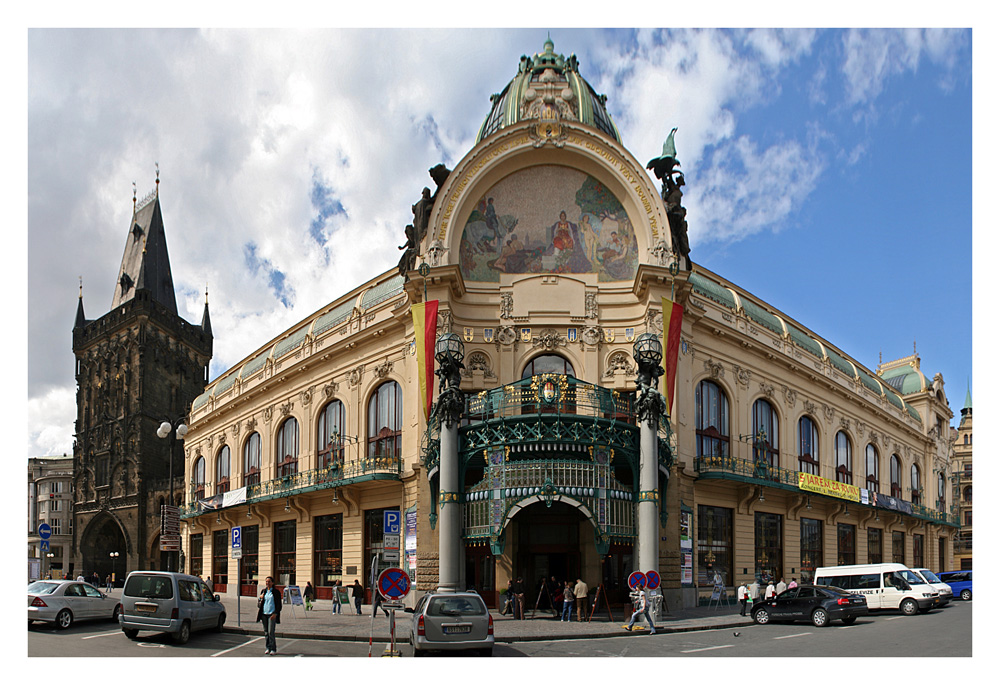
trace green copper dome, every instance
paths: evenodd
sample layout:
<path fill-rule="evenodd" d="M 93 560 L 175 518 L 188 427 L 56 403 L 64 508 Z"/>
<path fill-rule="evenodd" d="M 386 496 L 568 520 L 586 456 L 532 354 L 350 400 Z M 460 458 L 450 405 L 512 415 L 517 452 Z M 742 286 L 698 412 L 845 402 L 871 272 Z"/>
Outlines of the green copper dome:
<path fill-rule="evenodd" d="M 931 383 L 919 369 L 913 366 L 901 366 L 883 371 L 881 375 L 882 379 L 897 391 L 905 396 L 914 393 L 925 391 L 931 387 Z"/>
<path fill-rule="evenodd" d="M 499 93 L 491 96 L 492 109 L 480 129 L 476 142 L 523 120 L 540 119 L 572 120 L 597 129 L 621 143 L 620 135 L 605 107 L 606 96 L 597 94 L 589 84 L 579 75 L 577 57 L 572 54 L 568 57 L 555 53 L 552 39 L 547 39 L 541 52 L 532 57 L 522 56 L 517 76 Z"/>

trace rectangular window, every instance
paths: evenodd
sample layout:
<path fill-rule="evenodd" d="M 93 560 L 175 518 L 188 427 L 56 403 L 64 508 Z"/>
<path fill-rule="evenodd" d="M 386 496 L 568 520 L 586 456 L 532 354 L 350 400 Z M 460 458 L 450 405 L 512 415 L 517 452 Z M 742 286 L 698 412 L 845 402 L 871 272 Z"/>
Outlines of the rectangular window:
<path fill-rule="evenodd" d="M 64 481 L 53 481 L 50 485 L 50 492 L 55 494 L 64 493 L 66 484 Z"/>
<path fill-rule="evenodd" d="M 733 527 L 733 509 L 699 505 L 698 510 L 698 585 L 712 587 L 715 573 L 719 573 L 724 584 L 730 585 L 734 584 L 733 567 L 734 548 Z"/>
<path fill-rule="evenodd" d="M 367 590 L 371 584 L 369 576 L 371 571 L 373 558 L 378 555 L 381 562 L 381 553 L 384 548 L 383 540 L 384 508 L 364 511 L 364 567 L 358 571 L 362 577 L 362 583 Z M 378 568 L 389 567 L 385 564 L 381 564 Z"/>
<path fill-rule="evenodd" d="M 61 526 L 62 520 L 58 518 L 54 518 L 49 520 L 48 522 L 51 528 L 51 534 L 56 535 L 61 535 Z"/>
<path fill-rule="evenodd" d="M 190 535 L 189 566 L 190 574 L 201 577 L 203 573 L 203 534 Z"/>
<path fill-rule="evenodd" d="M 217 589 L 221 592 L 225 592 L 228 581 L 228 567 L 230 542 L 228 529 L 214 530 L 212 534 L 213 540 L 212 563 L 212 577 L 213 589 Z"/>
<path fill-rule="evenodd" d="M 241 586 L 240 593 L 245 596 L 256 596 L 259 570 L 259 556 L 258 552 L 259 526 L 243 526 L 241 532 L 242 557 L 240 561 Z"/>
<path fill-rule="evenodd" d="M 914 534 L 913 539 L 913 567 L 918 568 L 922 568 L 925 566 L 924 559 L 924 536 L 921 534 Z"/>
<path fill-rule="evenodd" d="M 49 512 L 55 512 L 60 511 L 60 500 L 56 499 L 50 499 L 49 502 Z"/>
<path fill-rule="evenodd" d="M 883 530 L 875 528 L 869 528 L 867 535 L 868 559 L 867 563 L 872 564 L 883 563 Z"/>
<path fill-rule="evenodd" d="M 800 529 L 801 537 L 800 553 L 801 580 L 804 584 L 813 582 L 815 569 L 823 565 L 823 524 L 821 520 L 817 520 L 802 518 Z"/>
<path fill-rule="evenodd" d="M 892 563 L 905 563 L 905 534 L 900 531 L 892 531 Z"/>
<path fill-rule="evenodd" d="M 314 539 L 315 549 L 315 586 L 320 587 L 331 587 L 336 580 L 342 580 L 343 538 L 343 514 L 334 515 L 320 516 L 315 519 Z"/>
<path fill-rule="evenodd" d="M 946 538 L 942 537 L 939 537 L 938 542 L 938 568 L 947 568 L 949 565 L 944 564 L 946 557 Z"/>
<path fill-rule="evenodd" d="M 283 587 L 296 584 L 295 571 L 295 562 L 296 524 L 295 520 L 275 522 L 273 543 L 274 547 L 274 560 L 273 564 L 275 584 Z"/>
<path fill-rule="evenodd" d="M 856 563 L 856 526 L 851 524 L 838 523 L 837 529 L 838 549 L 838 565 L 852 565 Z"/>
<path fill-rule="evenodd" d="M 784 576 L 782 545 L 782 515 L 760 512 L 755 512 L 755 552 L 754 556 L 755 564 L 755 574 L 762 580 L 768 580 L 775 581 Z"/>

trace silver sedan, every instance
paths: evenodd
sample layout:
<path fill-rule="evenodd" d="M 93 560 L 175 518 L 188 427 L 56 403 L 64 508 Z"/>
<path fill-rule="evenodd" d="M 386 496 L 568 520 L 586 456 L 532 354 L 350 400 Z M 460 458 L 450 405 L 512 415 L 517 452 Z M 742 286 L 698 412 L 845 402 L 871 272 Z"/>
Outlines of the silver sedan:
<path fill-rule="evenodd" d="M 454 651 L 473 651 L 484 656 L 491 656 L 494 644 L 494 621 L 480 595 L 471 593 L 429 593 L 420 598 L 413 612 L 409 627 L 409 637 L 415 656 L 424 656 L 431 650 Z"/>
<path fill-rule="evenodd" d="M 60 629 L 66 629 L 79 620 L 104 619 L 117 620 L 121 610 L 121 605 L 117 599 L 102 592 L 88 583 L 68 580 L 40 580 L 28 584 L 28 626 L 34 621 L 53 623 Z"/>

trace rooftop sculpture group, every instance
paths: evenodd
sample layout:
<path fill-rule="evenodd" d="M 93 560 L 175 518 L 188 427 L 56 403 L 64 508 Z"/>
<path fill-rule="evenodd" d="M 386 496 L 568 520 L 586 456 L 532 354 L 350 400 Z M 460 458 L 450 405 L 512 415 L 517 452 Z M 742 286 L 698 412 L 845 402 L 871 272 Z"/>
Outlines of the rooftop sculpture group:
<path fill-rule="evenodd" d="M 681 205 L 682 195 L 681 187 L 685 184 L 683 173 L 674 167 L 680 166 L 677 156 L 674 137 L 678 128 L 674 127 L 663 145 L 661 156 L 653 159 L 647 164 L 647 169 L 652 170 L 657 179 L 662 181 L 662 197 L 667 213 L 673 252 L 677 255 L 678 267 L 690 271 L 691 267 L 689 256 L 690 249 L 687 236 L 686 209 Z"/>
<path fill-rule="evenodd" d="M 408 272 L 413 270 L 422 243 L 427 233 L 431 213 L 439 191 L 450 173 L 449 169 L 443 164 L 439 164 L 428 170 L 437 187 L 433 195 L 427 187 L 423 188 L 421 198 L 411 208 L 413 215 L 413 223 L 406 226 L 404 230 L 406 242 L 397 249 L 405 250 L 399 261 L 398 266 L 399 275 L 408 280 Z"/>

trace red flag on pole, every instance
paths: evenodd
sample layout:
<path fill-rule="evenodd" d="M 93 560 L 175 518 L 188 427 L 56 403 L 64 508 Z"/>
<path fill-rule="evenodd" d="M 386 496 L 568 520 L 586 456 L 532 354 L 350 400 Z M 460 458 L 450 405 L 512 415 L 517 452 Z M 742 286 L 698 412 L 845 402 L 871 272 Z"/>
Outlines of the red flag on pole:
<path fill-rule="evenodd" d="M 439 300 L 434 300 L 412 305 L 411 310 L 414 325 L 420 396 L 424 411 L 425 420 L 429 416 L 433 398 L 434 374 L 434 353 L 436 338 L 436 328 Z"/>
<path fill-rule="evenodd" d="M 663 335 L 664 355 L 663 360 L 665 372 L 664 389 L 666 396 L 668 412 L 672 411 L 673 402 L 675 391 L 675 382 L 680 345 L 681 327 L 684 309 L 681 305 L 663 296 L 662 300 L 663 318 Z"/>

